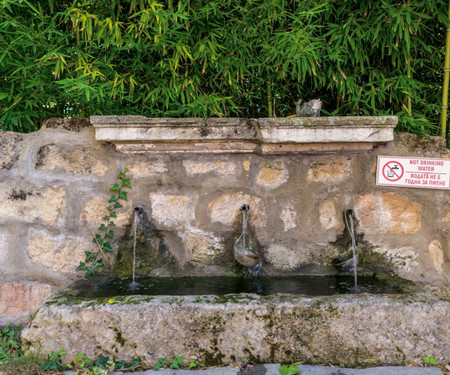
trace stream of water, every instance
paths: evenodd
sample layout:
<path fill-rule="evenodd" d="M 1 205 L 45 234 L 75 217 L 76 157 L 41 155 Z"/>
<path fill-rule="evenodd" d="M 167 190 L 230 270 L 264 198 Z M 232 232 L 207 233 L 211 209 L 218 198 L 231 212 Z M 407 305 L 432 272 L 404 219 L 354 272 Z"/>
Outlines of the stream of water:
<path fill-rule="evenodd" d="M 133 238 L 133 251 L 132 272 L 132 281 L 130 285 L 130 287 L 132 290 L 137 288 L 140 285 L 135 281 L 135 277 L 136 257 L 136 245 L 137 233 L 137 229 L 139 218 L 139 211 L 135 209 L 134 211 L 133 232 L 134 237 Z"/>

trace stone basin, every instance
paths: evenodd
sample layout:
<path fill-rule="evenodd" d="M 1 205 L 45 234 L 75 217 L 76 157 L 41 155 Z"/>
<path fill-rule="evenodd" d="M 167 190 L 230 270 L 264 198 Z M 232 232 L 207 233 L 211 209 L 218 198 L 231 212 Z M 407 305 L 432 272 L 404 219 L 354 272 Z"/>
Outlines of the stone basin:
<path fill-rule="evenodd" d="M 399 295 L 373 295 L 369 294 L 318 296 L 279 294 L 267 296 L 244 294 L 185 296 L 118 296 L 114 298 L 74 298 L 67 295 L 54 298 L 39 310 L 22 335 L 31 350 L 40 350 L 43 355 L 62 348 L 67 350 L 66 360 L 72 360 L 76 354 L 82 352 L 92 358 L 102 355 L 128 360 L 139 355 L 147 366 L 153 366 L 159 358 L 179 355 L 195 359 L 202 365 L 228 365 L 246 357 L 257 362 L 290 362 L 301 361 L 312 364 L 334 363 L 348 366 L 382 364 L 421 364 L 423 355 L 433 355 L 440 364 L 448 361 L 450 351 L 450 302 L 439 299 L 425 292 L 415 292 Z"/>

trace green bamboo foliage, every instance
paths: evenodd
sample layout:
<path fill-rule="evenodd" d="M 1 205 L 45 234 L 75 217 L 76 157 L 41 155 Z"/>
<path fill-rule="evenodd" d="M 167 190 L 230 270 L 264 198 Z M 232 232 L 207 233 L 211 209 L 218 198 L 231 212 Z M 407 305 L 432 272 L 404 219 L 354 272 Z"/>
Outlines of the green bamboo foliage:
<path fill-rule="evenodd" d="M 448 101 L 448 95 L 450 75 L 450 28 L 448 28 L 446 34 L 446 42 L 445 57 L 444 76 L 444 80 L 442 98 L 441 124 L 441 131 L 440 135 L 446 138 L 447 132 L 447 123 Z M 448 17 L 450 21 L 450 1 L 449 3 Z"/>
<path fill-rule="evenodd" d="M 400 116 L 400 130 L 427 135 L 437 134 L 441 101 L 442 63 L 444 59 L 444 37 L 448 22 L 445 0 L 396 1 L 392 0 L 155 0 L 0 0 L 0 127 L 5 130 L 32 131 L 38 127 L 42 119 L 59 116 L 87 116 L 99 114 L 138 114 L 153 117 L 203 117 L 236 116 L 247 117 L 288 116 L 295 113 L 295 100 L 321 98 L 326 115 L 379 115 L 392 114 Z"/>

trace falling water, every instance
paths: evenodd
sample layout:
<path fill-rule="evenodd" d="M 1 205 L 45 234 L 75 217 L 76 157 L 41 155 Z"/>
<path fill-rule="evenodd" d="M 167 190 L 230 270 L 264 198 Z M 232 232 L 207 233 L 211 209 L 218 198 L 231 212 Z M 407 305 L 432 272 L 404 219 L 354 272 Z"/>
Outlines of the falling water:
<path fill-rule="evenodd" d="M 358 257 L 356 251 L 356 243 L 355 236 L 354 223 L 352 213 L 351 211 L 347 211 L 347 215 L 349 223 L 348 228 L 351 236 L 352 242 L 353 263 L 354 280 L 354 284 L 356 288 L 357 286 L 357 271 Z"/>
<path fill-rule="evenodd" d="M 136 246 L 137 230 L 138 222 L 139 218 L 138 218 L 140 211 L 139 209 L 135 208 L 134 211 L 133 233 L 133 252 L 132 273 L 132 282 L 130 285 L 131 290 L 132 289 L 139 285 L 138 284 L 135 280 L 135 273 L 136 253 Z"/>

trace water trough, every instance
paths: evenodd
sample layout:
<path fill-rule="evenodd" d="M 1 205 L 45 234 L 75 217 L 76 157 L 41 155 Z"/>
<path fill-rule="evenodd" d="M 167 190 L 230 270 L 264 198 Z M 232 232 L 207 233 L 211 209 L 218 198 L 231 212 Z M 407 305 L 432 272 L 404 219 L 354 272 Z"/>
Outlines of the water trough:
<path fill-rule="evenodd" d="M 72 290 L 54 296 L 39 310 L 22 334 L 30 348 L 46 354 L 59 348 L 66 348 L 68 361 L 81 351 L 92 358 L 101 355 L 108 355 L 117 359 L 129 359 L 138 356 L 150 367 L 158 358 L 182 355 L 206 365 L 231 364 L 246 357 L 257 362 L 304 362 L 314 364 L 334 363 L 350 366 L 360 365 L 421 363 L 423 355 L 433 355 L 441 364 L 450 358 L 450 303 L 392 275 L 392 270 L 387 267 L 381 275 L 361 265 L 357 293 L 352 288 L 356 282 L 356 266 L 343 276 L 330 266 L 336 240 L 331 247 L 332 234 L 311 246 L 308 231 L 346 231 L 332 220 L 304 218 L 292 220 L 294 210 L 287 205 L 283 229 L 272 231 L 267 224 L 271 219 L 261 207 L 261 198 L 242 193 L 244 184 L 256 181 L 251 194 L 267 195 L 267 213 L 277 214 L 278 206 L 269 202 L 286 199 L 280 186 L 286 182 L 287 164 L 301 167 L 305 176 L 291 182 L 295 189 L 304 192 L 318 186 L 317 202 L 300 201 L 301 206 L 313 211 L 333 192 L 342 198 L 344 213 L 354 208 L 352 201 L 365 199 L 359 186 L 353 195 L 339 189 L 340 178 L 351 175 L 344 170 L 330 187 L 308 172 L 323 168 L 322 160 L 304 161 L 304 155 L 339 154 L 344 166 L 356 154 L 370 152 L 380 145 L 392 142 L 396 117 L 260 119 L 149 119 L 138 116 L 93 116 L 91 121 L 95 128 L 97 141 L 113 143 L 124 158 L 141 157 L 141 166 L 148 155 L 163 155 L 167 162 L 182 163 L 181 158 L 193 154 L 219 154 L 232 165 L 231 154 L 249 154 L 254 159 L 242 162 L 242 186 L 235 188 L 214 168 L 190 176 L 193 185 L 198 174 L 209 174 L 201 188 L 194 184 L 195 199 L 181 195 L 174 186 L 180 171 L 168 185 L 172 195 L 150 192 L 151 203 L 143 206 L 148 213 L 148 237 L 143 236 L 140 245 L 152 242 L 155 256 L 162 259 L 143 271 L 148 276 L 166 276 L 144 282 L 137 268 L 135 281 L 143 288 L 129 288 L 130 280 L 113 279 L 114 286 L 99 284 L 82 287 L 84 293 Z M 241 227 L 239 209 L 244 203 L 256 208 L 247 244 L 262 261 L 263 272 L 256 278 L 235 277 L 233 249 Z M 360 226 L 351 218 L 352 237 L 346 237 L 355 265 L 359 241 L 371 251 Z M 283 237 L 289 236 L 290 249 L 303 246 L 299 241 L 304 239 L 305 249 L 313 248 L 315 259 L 302 248 L 299 257 L 303 260 L 292 267 Z M 248 170 L 251 162 L 266 174 L 266 180 Z M 285 159 L 269 163 L 265 158 L 272 155 L 284 155 Z M 213 173 L 225 181 L 219 186 L 211 182 Z M 132 263 L 121 251 L 116 262 Z M 174 219 L 161 216 L 164 209 L 173 212 Z M 154 189 L 149 181 L 141 178 L 141 186 Z M 367 218 L 360 213 L 364 207 L 356 210 L 359 221 Z M 223 206 L 234 196 L 231 209 Z M 211 168 L 204 158 L 200 168 Z M 155 185 L 159 189 L 165 184 L 162 178 Z M 199 228 L 192 226 L 194 217 L 198 218 Z M 397 234 L 392 230 L 387 237 L 390 241 Z M 173 207 L 188 213 L 181 217 Z M 207 203 L 191 207 L 203 198 Z M 143 253 L 139 248 L 131 252 L 129 245 L 128 253 Z M 186 174 L 190 164 L 183 163 Z M 275 183 L 270 179 L 274 174 L 278 179 Z M 128 235 L 133 231 L 129 221 Z M 273 223 L 282 223 L 277 216 Z M 200 287 L 192 290 L 195 281 Z M 202 241 L 215 246 L 204 246 Z M 258 247 L 261 238 L 265 244 Z M 132 275 L 115 273 L 123 277 Z M 195 258 L 200 248 L 203 252 Z"/>

